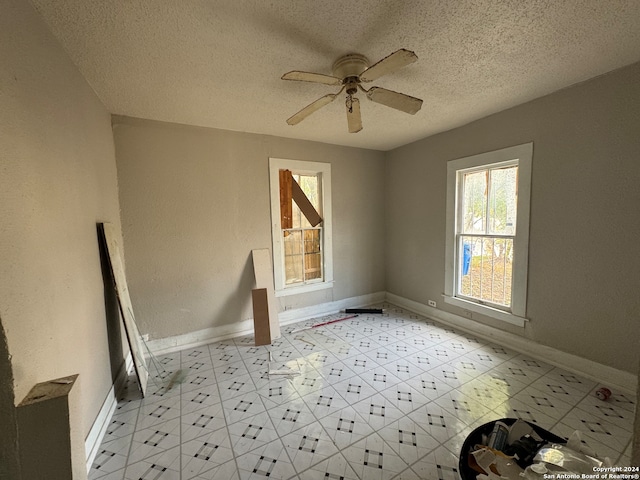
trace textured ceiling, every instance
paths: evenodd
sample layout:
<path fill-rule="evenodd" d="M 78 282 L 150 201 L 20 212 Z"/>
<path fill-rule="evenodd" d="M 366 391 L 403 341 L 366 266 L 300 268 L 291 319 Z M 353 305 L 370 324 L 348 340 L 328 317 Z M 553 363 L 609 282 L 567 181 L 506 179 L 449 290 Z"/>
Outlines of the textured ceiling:
<path fill-rule="evenodd" d="M 376 149 L 387 150 L 463 124 L 640 60 L 640 0 L 399 0 L 393 1 L 273 0 L 31 0 L 110 112 L 143 118 Z M 357 52 L 366 56 L 373 63 L 400 48 L 416 51 L 419 61 L 372 83 L 424 99 L 422 110 L 413 116 L 374 103 L 360 95 L 364 130 L 355 134 L 348 134 L 344 103 L 340 98 L 293 127 L 284 121 L 316 98 L 337 91 L 337 87 L 280 80 L 282 74 L 293 69 L 330 74 L 332 64 L 340 55 Z"/>

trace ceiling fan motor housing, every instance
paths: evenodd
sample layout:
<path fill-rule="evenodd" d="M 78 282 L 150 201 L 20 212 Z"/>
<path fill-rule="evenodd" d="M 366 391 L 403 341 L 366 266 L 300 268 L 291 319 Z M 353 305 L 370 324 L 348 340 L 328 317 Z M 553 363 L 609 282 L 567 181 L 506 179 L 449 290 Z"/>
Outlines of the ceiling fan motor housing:
<path fill-rule="evenodd" d="M 369 67 L 369 61 L 365 56 L 358 54 L 347 54 L 335 61 L 332 68 L 333 74 L 335 77 L 343 79 L 343 84 L 347 84 L 354 81 L 357 81 L 358 77 Z"/>

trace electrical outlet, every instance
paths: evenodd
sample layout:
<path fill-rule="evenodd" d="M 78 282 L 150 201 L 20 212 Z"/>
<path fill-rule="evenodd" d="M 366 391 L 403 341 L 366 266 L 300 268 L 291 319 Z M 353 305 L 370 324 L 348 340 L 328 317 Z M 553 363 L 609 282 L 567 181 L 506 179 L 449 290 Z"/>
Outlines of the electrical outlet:
<path fill-rule="evenodd" d="M 432 300 L 428 300 L 428 305 L 431 307 L 436 308 L 437 306 L 436 302 Z"/>

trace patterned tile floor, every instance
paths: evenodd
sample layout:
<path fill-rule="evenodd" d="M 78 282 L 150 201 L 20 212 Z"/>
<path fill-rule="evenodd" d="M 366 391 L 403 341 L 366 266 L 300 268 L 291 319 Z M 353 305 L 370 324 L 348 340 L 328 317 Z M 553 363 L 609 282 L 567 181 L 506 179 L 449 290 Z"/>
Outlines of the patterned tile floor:
<path fill-rule="evenodd" d="M 608 402 L 599 401 L 593 393 L 598 384 L 511 350 L 450 329 L 386 303 L 384 315 L 366 315 L 293 334 L 293 330 L 342 316 L 334 315 L 284 327 L 283 336 L 268 347 L 254 347 L 252 337 L 246 336 L 161 356 L 146 398 L 139 400 L 134 381 L 130 381 L 116 410 L 90 472 L 89 480 L 156 479 L 189 480 L 318 479 L 426 479 L 459 480 L 458 457 L 463 440 L 475 427 L 501 417 L 518 417 L 565 437 L 579 429 L 584 442 L 602 457 L 607 456 L 617 465 L 629 465 L 635 404 L 630 395 L 616 392 Z M 167 391 L 167 376 L 180 369 L 186 373 L 184 381 Z M 269 370 L 294 369 L 296 376 L 268 375 Z"/>

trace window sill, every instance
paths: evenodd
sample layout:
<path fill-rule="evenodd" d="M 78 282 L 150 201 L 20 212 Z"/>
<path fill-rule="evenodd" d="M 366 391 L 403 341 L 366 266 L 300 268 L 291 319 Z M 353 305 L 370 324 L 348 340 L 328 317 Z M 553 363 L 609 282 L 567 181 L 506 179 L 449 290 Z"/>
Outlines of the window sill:
<path fill-rule="evenodd" d="M 445 303 L 473 312 L 478 313 L 491 318 L 505 322 L 518 327 L 524 327 L 528 319 L 524 317 L 518 316 L 511 313 L 458 298 L 445 295 L 443 296 Z"/>
<path fill-rule="evenodd" d="M 275 291 L 275 297 L 283 297 L 287 296 L 300 294 L 332 288 L 333 286 L 333 281 L 323 282 L 313 283 L 301 286 L 291 287 L 278 290 Z"/>

